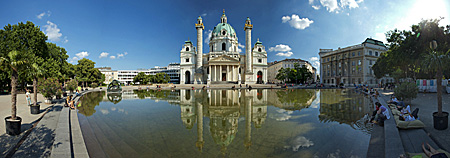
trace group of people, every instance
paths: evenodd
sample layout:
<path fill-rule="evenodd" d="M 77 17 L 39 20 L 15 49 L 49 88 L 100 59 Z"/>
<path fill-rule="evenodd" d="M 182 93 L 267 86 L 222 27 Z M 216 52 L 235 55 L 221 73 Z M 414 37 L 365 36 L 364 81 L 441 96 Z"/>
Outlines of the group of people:
<path fill-rule="evenodd" d="M 419 110 L 418 108 L 414 109 L 411 113 L 410 106 L 410 105 L 405 106 L 404 102 L 403 101 L 399 101 L 395 96 L 391 96 L 391 100 L 388 103 L 396 105 L 397 110 L 400 111 L 400 117 L 399 119 L 403 121 L 413 121 L 417 119 L 418 119 L 418 114 Z"/>
<path fill-rule="evenodd" d="M 66 99 L 65 107 L 66 106 L 67 108 L 67 106 L 71 108 L 69 109 L 73 109 L 71 110 L 75 109 L 75 104 L 74 106 L 75 102 L 74 104 L 75 101 L 71 98 L 73 98 L 72 95 L 69 95 Z"/>

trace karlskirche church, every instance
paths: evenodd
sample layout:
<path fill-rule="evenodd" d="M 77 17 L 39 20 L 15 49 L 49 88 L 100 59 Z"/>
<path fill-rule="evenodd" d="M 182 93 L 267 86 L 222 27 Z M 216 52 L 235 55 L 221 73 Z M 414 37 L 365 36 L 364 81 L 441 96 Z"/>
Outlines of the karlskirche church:
<path fill-rule="evenodd" d="M 251 39 L 251 31 L 253 27 L 249 18 L 246 19 L 244 27 L 245 33 L 245 54 L 241 54 L 238 51 L 238 46 L 239 44 L 236 32 L 232 26 L 227 23 L 227 17 L 224 10 L 219 23 L 215 26 L 212 32 L 209 45 L 209 53 L 203 54 L 203 33 L 204 27 L 201 16 L 199 16 L 195 25 L 197 32 L 197 46 L 196 48 L 190 40 L 185 42 L 180 53 L 180 84 L 225 84 L 229 83 L 250 84 L 262 84 L 267 82 L 267 53 L 259 38 L 252 48 Z"/>

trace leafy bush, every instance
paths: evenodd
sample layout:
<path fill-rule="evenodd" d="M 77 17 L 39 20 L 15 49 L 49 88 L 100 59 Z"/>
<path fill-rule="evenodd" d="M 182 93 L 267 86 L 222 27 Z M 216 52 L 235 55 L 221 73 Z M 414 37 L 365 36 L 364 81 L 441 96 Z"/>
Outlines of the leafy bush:
<path fill-rule="evenodd" d="M 399 99 L 402 100 L 411 100 L 417 97 L 418 91 L 418 87 L 415 83 L 407 82 L 403 82 L 394 89 L 395 96 Z"/>
<path fill-rule="evenodd" d="M 97 83 L 93 83 L 92 82 L 91 87 L 95 89 L 97 86 L 98 88 L 98 84 Z"/>
<path fill-rule="evenodd" d="M 79 83 L 75 80 L 72 80 L 66 83 L 66 87 L 71 93 L 77 88 L 78 84 Z"/>
<path fill-rule="evenodd" d="M 56 94 L 58 90 L 61 90 L 61 85 L 57 79 L 53 78 L 49 78 L 47 79 L 41 79 L 39 80 L 38 89 L 41 94 L 46 98 L 50 99 Z"/>

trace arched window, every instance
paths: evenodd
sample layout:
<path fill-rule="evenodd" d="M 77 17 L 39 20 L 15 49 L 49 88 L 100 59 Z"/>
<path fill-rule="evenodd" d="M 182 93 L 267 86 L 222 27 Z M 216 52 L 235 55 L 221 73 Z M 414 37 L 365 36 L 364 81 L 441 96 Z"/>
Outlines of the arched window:
<path fill-rule="evenodd" d="M 186 47 L 186 51 L 189 51 L 189 47 Z"/>
<path fill-rule="evenodd" d="M 226 48 L 226 44 L 224 43 L 222 43 L 222 50 L 224 50 L 225 52 Z"/>
<path fill-rule="evenodd" d="M 223 30 L 222 35 L 226 35 L 226 31 L 224 31 Z"/>
<path fill-rule="evenodd" d="M 261 48 L 258 48 L 258 52 L 261 52 Z"/>

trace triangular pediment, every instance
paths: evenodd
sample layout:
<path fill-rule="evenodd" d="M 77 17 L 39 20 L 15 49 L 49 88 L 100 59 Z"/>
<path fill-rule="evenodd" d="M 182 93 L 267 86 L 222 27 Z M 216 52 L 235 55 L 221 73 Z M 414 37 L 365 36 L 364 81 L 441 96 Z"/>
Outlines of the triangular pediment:
<path fill-rule="evenodd" d="M 212 63 L 210 62 L 227 62 L 227 63 L 231 62 L 235 63 L 233 62 L 239 62 L 239 60 L 237 60 L 231 57 L 224 55 L 221 56 L 213 59 L 212 59 L 208 62 Z"/>

